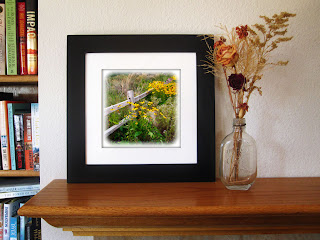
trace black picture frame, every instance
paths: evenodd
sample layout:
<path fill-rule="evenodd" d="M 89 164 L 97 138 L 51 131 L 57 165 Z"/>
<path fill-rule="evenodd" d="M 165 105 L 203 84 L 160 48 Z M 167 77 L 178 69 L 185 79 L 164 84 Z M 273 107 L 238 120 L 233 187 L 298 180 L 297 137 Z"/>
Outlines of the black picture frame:
<path fill-rule="evenodd" d="M 215 111 L 214 80 L 212 74 L 205 74 L 205 70 L 200 66 L 205 59 L 206 51 L 206 44 L 199 36 L 195 35 L 69 35 L 67 38 L 67 175 L 67 179 L 68 183 L 138 182 L 208 182 L 215 181 Z M 166 164 L 122 165 L 87 165 L 85 161 L 85 113 L 85 53 L 139 53 L 177 52 L 196 52 L 197 70 L 197 119 L 197 164 Z"/>

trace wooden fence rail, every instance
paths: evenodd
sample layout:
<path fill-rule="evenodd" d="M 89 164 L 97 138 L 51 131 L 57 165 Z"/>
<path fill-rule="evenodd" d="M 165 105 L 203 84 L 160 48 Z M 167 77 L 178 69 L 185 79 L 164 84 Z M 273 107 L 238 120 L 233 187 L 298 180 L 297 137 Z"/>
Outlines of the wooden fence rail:
<path fill-rule="evenodd" d="M 151 93 L 153 89 L 150 90 L 145 92 L 135 97 L 134 98 L 134 94 L 133 90 L 131 90 L 127 91 L 127 100 L 124 101 L 113 105 L 108 107 L 104 109 L 104 116 L 106 116 L 111 113 L 129 105 L 131 105 L 127 102 L 131 102 L 134 103 L 139 101 L 147 96 Z M 104 137 L 108 136 L 114 132 L 129 121 L 130 119 L 123 118 L 119 123 L 119 124 L 113 126 L 109 128 L 104 132 Z M 132 104 L 131 106 L 131 110 L 133 108 Z"/>

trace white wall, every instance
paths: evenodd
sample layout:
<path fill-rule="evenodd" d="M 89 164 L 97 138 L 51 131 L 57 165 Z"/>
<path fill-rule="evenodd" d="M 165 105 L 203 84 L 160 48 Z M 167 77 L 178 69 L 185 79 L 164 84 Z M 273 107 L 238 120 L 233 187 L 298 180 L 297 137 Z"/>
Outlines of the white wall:
<path fill-rule="evenodd" d="M 259 15 L 272 15 L 281 11 L 297 12 L 297 17 L 292 20 L 288 33 L 295 38 L 284 47 L 278 49 L 277 56 L 291 61 L 286 68 L 277 68 L 265 74 L 261 84 L 263 91 L 263 97 L 256 95 L 251 98 L 250 111 L 247 117 L 248 132 L 256 139 L 258 147 L 258 176 L 264 177 L 320 176 L 319 146 L 320 138 L 320 106 L 320 20 L 319 16 L 320 0 L 283 0 L 279 1 L 267 0 L 157 0 L 150 1 L 146 0 L 39 0 L 39 94 L 41 125 L 41 185 L 45 186 L 53 179 L 66 178 L 66 68 L 66 53 L 67 35 L 74 34 L 189 34 L 217 33 L 215 25 L 222 23 L 231 26 L 257 23 Z M 216 81 L 216 137 L 218 145 L 222 139 L 231 129 L 232 114 L 223 82 Z M 43 223 L 43 239 L 93 239 L 91 238 L 77 238 Z"/>

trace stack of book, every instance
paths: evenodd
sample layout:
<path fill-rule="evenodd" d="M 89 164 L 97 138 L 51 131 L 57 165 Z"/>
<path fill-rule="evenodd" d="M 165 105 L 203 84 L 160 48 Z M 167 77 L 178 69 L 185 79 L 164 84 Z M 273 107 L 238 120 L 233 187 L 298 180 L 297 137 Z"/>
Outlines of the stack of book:
<path fill-rule="evenodd" d="M 35 195 L 40 189 L 39 180 L 33 178 L 25 179 L 19 178 L 15 179 L 11 178 L 9 179 L 1 179 L 0 190 L 0 211 L 0 240 L 13 240 L 18 239 L 22 240 L 27 239 L 41 239 L 41 226 L 40 219 L 33 219 L 26 217 L 17 215 L 18 210 L 25 202 L 29 200 L 30 196 Z M 19 196 L 21 197 L 14 197 Z"/>
<path fill-rule="evenodd" d="M 33 75 L 38 73 L 38 63 L 37 40 L 37 0 L 0 0 L 0 75 Z"/>
<path fill-rule="evenodd" d="M 25 103 L 14 101 L 2 100 L 4 101 L 0 101 L 0 119 L 1 149 L 0 166 L 1 170 L 33 170 L 38 171 L 40 170 L 39 151 L 39 112 L 38 103 Z"/>

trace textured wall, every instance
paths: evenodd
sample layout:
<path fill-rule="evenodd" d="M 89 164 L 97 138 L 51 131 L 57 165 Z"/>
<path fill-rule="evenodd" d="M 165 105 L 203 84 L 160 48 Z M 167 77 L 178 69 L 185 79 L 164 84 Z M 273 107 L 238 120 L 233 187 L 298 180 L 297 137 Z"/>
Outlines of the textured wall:
<path fill-rule="evenodd" d="M 277 68 L 266 73 L 261 83 L 263 90 L 263 97 L 256 95 L 251 98 L 250 112 L 247 117 L 248 131 L 257 141 L 258 149 L 258 173 L 259 177 L 312 176 L 320 176 L 319 146 L 320 90 L 319 72 L 320 66 L 320 20 L 319 16 L 320 0 L 283 0 L 279 1 L 267 0 L 226 0 L 222 1 L 212 0 L 93 0 L 89 1 L 81 0 L 39 0 L 39 92 L 41 127 L 41 183 L 43 187 L 53 179 L 66 177 L 66 46 L 67 34 L 171 34 L 188 33 L 192 34 L 217 33 L 215 26 L 221 23 L 231 26 L 257 23 L 259 15 L 272 15 L 284 10 L 297 13 L 297 17 L 292 20 L 289 33 L 296 37 L 278 51 L 275 57 L 291 60 L 286 68 Z M 223 82 L 216 80 L 216 133 L 217 144 L 231 129 L 232 114 Z M 91 238 L 74 238 L 70 234 L 43 224 L 43 239 L 93 239 Z M 218 239 L 240 239 L 235 236 Z M 299 236 L 310 239 L 313 235 Z M 273 235 L 272 239 L 279 239 Z"/>

